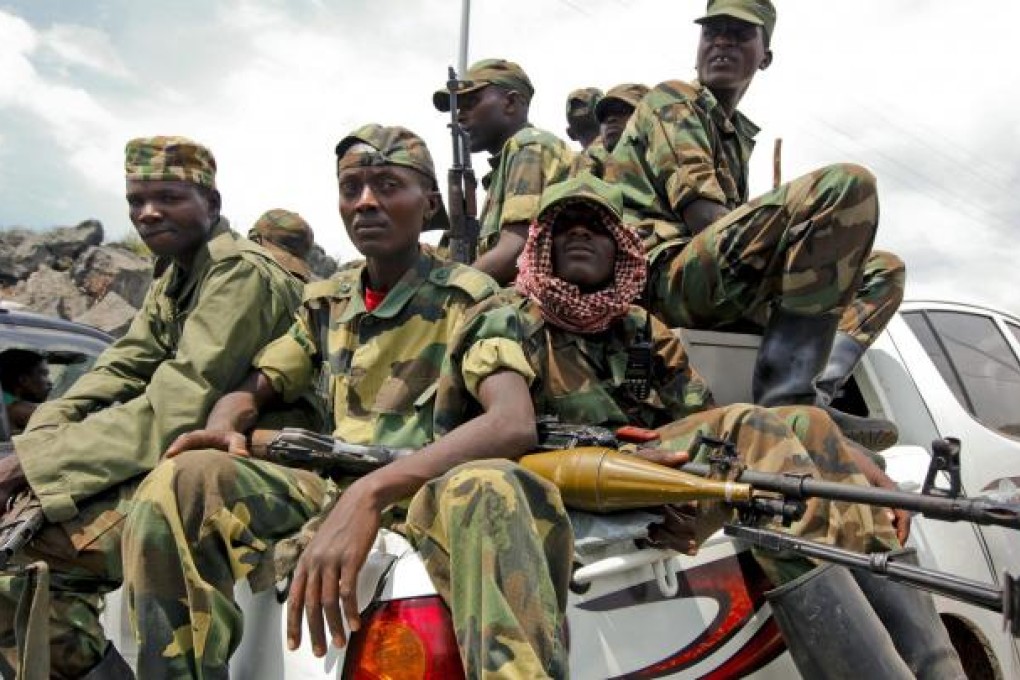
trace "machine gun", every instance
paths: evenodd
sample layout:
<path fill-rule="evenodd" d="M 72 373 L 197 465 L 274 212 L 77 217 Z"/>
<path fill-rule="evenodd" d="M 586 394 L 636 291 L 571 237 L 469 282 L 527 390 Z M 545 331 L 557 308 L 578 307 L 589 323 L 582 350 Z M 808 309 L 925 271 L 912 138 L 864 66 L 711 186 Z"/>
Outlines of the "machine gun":
<path fill-rule="evenodd" d="M 472 264 L 476 258 L 480 227 L 477 216 L 476 192 L 477 182 L 471 163 L 471 153 L 469 136 L 458 121 L 457 90 L 461 84 L 452 65 L 448 70 L 447 89 L 449 93 L 451 119 L 449 125 L 452 141 L 452 164 L 448 174 L 448 198 L 450 225 L 448 237 L 451 256 L 454 261 L 465 264 Z"/>

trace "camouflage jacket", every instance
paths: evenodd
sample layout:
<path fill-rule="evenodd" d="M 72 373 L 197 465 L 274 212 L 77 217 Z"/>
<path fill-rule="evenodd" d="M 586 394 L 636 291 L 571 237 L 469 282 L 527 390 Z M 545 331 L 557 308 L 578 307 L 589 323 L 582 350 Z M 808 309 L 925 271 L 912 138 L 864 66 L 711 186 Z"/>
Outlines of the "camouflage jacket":
<path fill-rule="evenodd" d="M 568 146 L 553 134 L 528 125 L 517 132 L 505 143 L 500 153 L 487 161 L 493 170 L 481 179 L 487 194 L 479 216 L 480 227 L 478 254 L 483 254 L 496 245 L 503 225 L 517 223 L 529 223 L 537 216 L 540 197 L 545 187 L 565 179 L 568 174 L 573 155 Z"/>
<path fill-rule="evenodd" d="M 569 176 L 575 177 L 582 173 L 586 172 L 600 178 L 605 177 L 605 169 L 611 153 L 606 149 L 601 135 L 585 149 L 575 155 L 570 167 Z"/>
<path fill-rule="evenodd" d="M 624 196 L 625 221 L 639 230 L 648 251 L 664 241 L 691 235 L 682 220 L 683 209 L 696 199 L 707 199 L 733 209 L 748 200 L 748 165 L 758 128 L 738 111 L 729 119 L 712 93 L 698 82 L 667 81 L 658 85 L 641 100 L 610 158 L 605 179 L 620 186 Z"/>
<path fill-rule="evenodd" d="M 500 370 L 515 370 L 528 380 L 536 414 L 557 416 L 562 422 L 610 426 L 631 424 L 654 428 L 713 406 L 708 387 L 690 365 L 682 344 L 661 322 L 651 316 L 650 337 L 653 349 L 650 395 L 639 401 L 624 384 L 629 349 L 644 335 L 649 316 L 642 308 L 633 305 L 627 315 L 614 322 L 606 332 L 592 335 L 575 334 L 547 324 L 533 303 L 518 296 L 501 295 L 479 305 L 468 317 L 451 348 L 440 380 L 436 406 L 436 433 L 444 433 L 478 413 L 477 390 L 484 378 Z"/>
<path fill-rule="evenodd" d="M 66 521 L 78 513 L 77 503 L 117 484 L 153 469 L 170 443 L 183 432 L 202 427 L 210 408 L 223 393 L 238 384 L 249 373 L 251 360 L 258 350 L 285 331 L 300 301 L 300 283 L 290 275 L 261 247 L 233 234 L 222 218 L 187 272 L 171 263 L 154 282 L 127 332 L 101 355 L 93 369 L 81 377 L 63 396 L 38 408 L 25 433 L 14 439 L 20 462 L 50 521 Z"/>
<path fill-rule="evenodd" d="M 347 266 L 331 279 L 307 285 L 303 303 L 289 332 L 261 352 L 254 362 L 286 400 L 291 402 L 312 386 L 331 407 L 334 436 L 351 443 L 419 447 L 432 441 L 432 397 L 447 346 L 467 309 L 499 289 L 490 277 L 469 267 L 441 260 L 424 247 L 417 261 L 372 313 L 365 310 L 362 277 L 365 265 Z"/>

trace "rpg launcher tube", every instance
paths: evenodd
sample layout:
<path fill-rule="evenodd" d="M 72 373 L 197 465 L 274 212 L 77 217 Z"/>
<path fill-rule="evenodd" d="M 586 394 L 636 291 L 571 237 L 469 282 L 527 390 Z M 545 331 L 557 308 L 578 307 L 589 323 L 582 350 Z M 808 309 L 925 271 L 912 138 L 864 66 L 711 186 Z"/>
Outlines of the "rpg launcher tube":
<path fill-rule="evenodd" d="M 526 469 L 551 482 L 559 488 L 564 505 L 571 508 L 600 513 L 700 500 L 717 500 L 727 502 L 745 502 L 750 500 L 752 493 L 751 485 L 734 482 L 709 480 L 608 448 L 598 447 L 580 447 L 525 455 L 519 462 Z"/>

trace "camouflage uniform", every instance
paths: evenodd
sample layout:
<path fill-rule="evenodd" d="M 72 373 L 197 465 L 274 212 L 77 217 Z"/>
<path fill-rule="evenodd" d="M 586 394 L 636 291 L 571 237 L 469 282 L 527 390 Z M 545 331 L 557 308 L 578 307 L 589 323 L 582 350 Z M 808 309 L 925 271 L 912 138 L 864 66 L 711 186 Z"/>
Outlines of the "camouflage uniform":
<path fill-rule="evenodd" d="M 564 142 L 552 134 L 529 125 L 516 132 L 505 144 L 500 153 L 488 159 L 492 171 L 482 178 L 482 184 L 487 193 L 479 217 L 480 226 L 478 254 L 483 255 L 498 242 L 501 229 L 508 224 L 529 223 L 537 216 L 541 194 L 546 187 L 567 178 L 574 155 Z"/>
<path fill-rule="evenodd" d="M 575 154 L 568 173 L 569 177 L 576 177 L 584 172 L 600 178 L 604 177 L 606 164 L 609 160 L 610 154 L 606 148 L 601 135 L 580 153 Z"/>
<path fill-rule="evenodd" d="M 139 478 L 154 468 L 163 452 L 179 434 L 199 427 L 225 388 L 242 380 L 257 349 L 284 332 L 299 301 L 299 285 L 260 247 L 233 235 L 223 218 L 214 227 L 187 272 L 171 263 L 151 286 L 127 333 L 105 351 L 94 367 L 61 397 L 40 407 L 24 434 L 14 438 L 14 445 L 30 486 L 42 502 L 49 524 L 20 559 L 46 559 L 52 569 L 51 653 L 53 677 L 80 677 L 98 662 L 107 644 L 98 618 L 102 594 L 119 587 L 121 576 L 120 535 Z M 188 159 L 172 158 L 173 149 L 164 141 L 141 140 L 150 146 L 128 146 L 128 177 L 140 179 L 179 179 L 212 186 L 212 171 Z M 11 629 L 21 578 L 0 577 L 0 644 L 7 659 L 15 659 Z M 187 153 L 187 145 L 178 145 L 176 153 Z M 165 155 L 151 152 L 166 147 Z"/>
<path fill-rule="evenodd" d="M 747 318 L 763 324 L 772 299 L 791 312 L 815 316 L 831 311 L 842 315 L 838 328 L 868 346 L 885 325 L 901 301 L 905 279 L 903 264 L 894 254 L 870 251 L 878 218 L 874 179 L 865 169 L 850 165 L 827 166 L 748 202 L 748 162 L 758 128 L 738 111 L 729 119 L 709 90 L 700 84 L 671 81 L 658 85 L 641 101 L 613 154 L 606 177 L 624 191 L 626 221 L 638 229 L 650 253 L 649 306 L 671 326 L 707 328 Z M 682 210 L 696 199 L 709 199 L 733 211 L 693 237 L 682 221 Z M 862 271 L 868 280 L 862 285 Z"/>
<path fill-rule="evenodd" d="M 596 106 L 603 96 L 601 89 L 593 87 L 586 87 L 576 89 L 570 92 L 566 99 L 565 115 L 568 126 L 567 131 L 569 137 L 580 144 L 584 149 L 588 148 L 584 141 L 585 132 L 598 132 L 598 121 L 595 115 Z"/>
<path fill-rule="evenodd" d="M 282 540 L 302 528 L 301 539 L 313 533 L 337 488 L 315 476 L 262 461 L 236 458 L 216 451 L 192 451 L 165 462 L 143 483 L 125 533 L 125 575 L 139 628 L 142 673 L 225 678 L 227 662 L 242 633 L 242 619 L 232 600 L 234 581 L 246 576 L 256 589 L 271 581 L 273 554 L 282 552 Z M 489 673 L 538 677 L 566 666 L 566 653 L 560 633 L 570 566 L 569 525 L 555 489 L 507 461 L 460 466 L 422 488 L 412 501 L 407 532 L 423 552 L 427 569 L 452 610 L 464 662 L 474 678 Z M 335 435 L 351 442 L 421 448 L 432 440 L 432 384 L 438 375 L 448 342 L 467 309 L 498 288 L 489 277 L 466 266 L 444 262 L 423 248 L 418 260 L 372 313 L 365 309 L 362 266 L 345 268 L 334 280 L 307 285 L 304 302 L 290 331 L 260 353 L 253 363 L 287 400 L 314 386 L 331 404 Z M 398 164 L 406 158 L 369 131 L 360 135 L 367 143 L 390 151 L 380 162 Z M 407 139 L 393 144 L 406 151 Z"/>
<path fill-rule="evenodd" d="M 840 433 L 823 411 L 812 407 L 783 407 L 771 409 L 741 404 L 714 409 L 709 390 L 693 369 L 679 340 L 658 319 L 651 318 L 652 365 L 649 397 L 639 401 L 624 383 L 628 351 L 646 332 L 649 314 L 635 305 L 604 334 L 590 335 L 572 333 L 547 324 L 532 301 L 494 298 L 481 305 L 460 330 L 440 382 L 436 410 L 437 435 L 476 410 L 472 387 L 496 370 L 514 370 L 531 379 L 531 391 L 537 414 L 557 416 L 561 422 L 616 427 L 629 423 L 659 430 L 663 448 L 688 452 L 693 460 L 702 459 L 710 453 L 694 445 L 698 433 L 734 441 L 744 463 L 754 470 L 790 472 L 868 486 L 868 482 L 855 465 Z M 804 518 L 788 530 L 792 533 L 855 550 L 885 549 L 896 544 L 895 533 L 883 511 L 865 506 L 813 499 Z M 698 533 L 702 538 L 717 530 L 730 514 L 709 503 L 700 503 Z M 772 577 L 783 581 L 797 569 L 763 560 Z"/>

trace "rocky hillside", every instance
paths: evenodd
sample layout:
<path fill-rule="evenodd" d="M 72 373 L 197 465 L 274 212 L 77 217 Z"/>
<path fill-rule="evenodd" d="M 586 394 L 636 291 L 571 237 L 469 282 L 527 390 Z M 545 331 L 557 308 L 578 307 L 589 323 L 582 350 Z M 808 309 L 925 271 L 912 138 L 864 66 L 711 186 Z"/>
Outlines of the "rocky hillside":
<path fill-rule="evenodd" d="M 89 324 L 115 335 L 123 334 L 141 303 L 152 278 L 152 258 L 136 251 L 143 249 L 120 243 L 105 243 L 102 223 L 88 219 L 74 227 L 58 227 L 44 233 L 16 227 L 0 231 L 0 299 L 16 302 L 35 312 Z M 328 278 L 337 268 L 336 262 L 315 245 L 309 260 L 312 270 L 319 276 Z"/>

